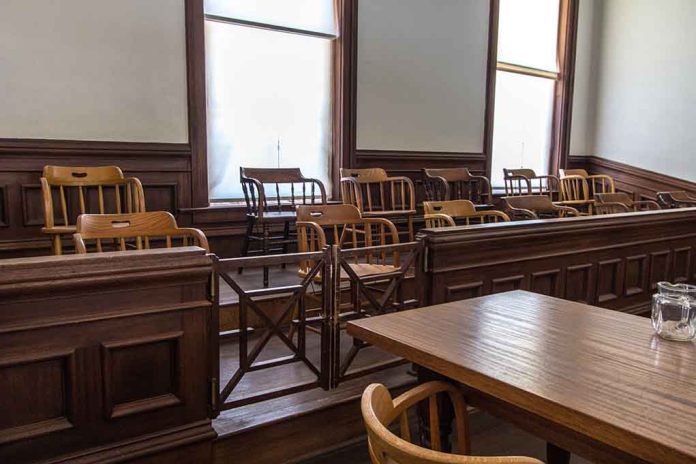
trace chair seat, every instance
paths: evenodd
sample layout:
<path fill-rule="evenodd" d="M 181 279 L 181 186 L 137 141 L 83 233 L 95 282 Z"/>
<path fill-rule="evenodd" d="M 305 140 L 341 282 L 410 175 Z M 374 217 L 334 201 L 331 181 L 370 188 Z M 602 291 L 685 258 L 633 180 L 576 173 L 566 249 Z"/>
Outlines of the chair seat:
<path fill-rule="evenodd" d="M 76 232 L 76 226 L 55 226 L 50 228 L 46 227 L 42 227 L 42 233 L 51 234 L 72 234 Z"/>
<path fill-rule="evenodd" d="M 389 217 L 398 216 L 415 215 L 417 210 L 391 210 L 389 211 L 367 211 L 362 213 L 362 217 Z"/>
<path fill-rule="evenodd" d="M 348 265 L 359 277 L 376 276 L 380 274 L 386 274 L 400 271 L 400 268 L 392 265 L 388 265 L 364 263 L 352 263 Z M 343 282 L 351 279 L 345 270 L 341 268 L 341 279 Z M 298 274 L 302 277 L 307 276 L 307 272 L 303 269 L 299 269 Z M 321 274 L 317 274 L 315 280 L 319 282 L 321 281 Z"/>
<path fill-rule="evenodd" d="M 257 220 L 267 222 L 282 222 L 295 221 L 297 216 L 295 211 L 264 211 L 263 216 L 257 218 Z"/>

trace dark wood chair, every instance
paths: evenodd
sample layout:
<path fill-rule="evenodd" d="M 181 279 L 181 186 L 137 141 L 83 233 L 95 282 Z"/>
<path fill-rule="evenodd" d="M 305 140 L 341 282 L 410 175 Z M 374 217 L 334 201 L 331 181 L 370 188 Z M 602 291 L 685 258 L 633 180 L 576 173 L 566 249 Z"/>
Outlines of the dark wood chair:
<path fill-rule="evenodd" d="M 470 201 L 477 205 L 483 205 L 490 206 L 493 204 L 491 187 L 489 179 L 484 176 L 473 175 L 467 168 L 445 168 L 441 169 L 423 169 L 423 178 L 426 200 L 431 201 L 435 201 L 458 200 L 462 199 Z"/>
<path fill-rule="evenodd" d="M 595 195 L 595 204 L 594 206 L 596 214 L 610 214 L 631 212 L 655 210 L 662 209 L 657 202 L 649 200 L 641 201 L 635 201 L 627 194 L 623 192 L 616 193 L 602 193 Z"/>
<path fill-rule="evenodd" d="M 406 220 L 408 232 L 408 240 L 413 240 L 414 236 L 413 221 L 416 211 L 415 188 L 410 178 L 403 176 L 389 176 L 384 169 L 379 168 L 357 169 L 351 169 L 341 168 L 341 197 L 344 204 L 356 206 L 363 217 L 382 217 L 387 218 L 394 222 L 400 219 Z"/>
<path fill-rule="evenodd" d="M 539 195 L 546 195 L 553 201 L 560 199 L 560 182 L 558 177 L 553 175 L 537 175 L 533 169 L 510 169 L 504 168 L 504 179 L 506 196 Z"/>
<path fill-rule="evenodd" d="M 296 206 L 305 205 L 326 204 L 327 200 L 325 187 L 320 180 L 305 177 L 298 168 L 258 168 L 240 167 L 240 179 L 244 193 L 247 212 L 247 227 L 242 249 L 242 256 L 247 256 L 253 252 L 265 255 L 274 252 L 288 253 L 289 245 L 295 243 L 295 239 L 291 238 L 291 226 L 296 220 Z M 264 267 L 263 285 L 268 286 L 268 268 Z M 251 241 L 260 243 L 260 249 L 250 250 Z M 240 266 L 239 273 L 243 272 Z"/>
<path fill-rule="evenodd" d="M 570 216 L 579 216 L 580 214 L 578 210 L 574 208 L 557 204 L 551 201 L 549 197 L 542 195 L 529 195 L 525 196 L 517 196 L 503 197 L 502 200 L 505 205 L 505 210 L 512 220 L 528 219 L 559 218 Z"/>
<path fill-rule="evenodd" d="M 423 202 L 424 216 L 426 227 L 431 228 L 456 226 L 458 219 L 463 225 L 478 224 L 500 222 L 507 222 L 511 220 L 504 212 L 493 210 L 477 211 L 475 206 L 470 200 L 452 200 L 448 201 L 427 201 Z"/>
<path fill-rule="evenodd" d="M 696 197 L 693 197 L 685 191 L 673 191 L 669 192 L 658 192 L 657 197 L 658 201 L 663 207 L 668 208 L 696 207 Z"/>
<path fill-rule="evenodd" d="M 142 184 L 137 178 L 126 177 L 118 166 L 89 167 L 44 166 L 41 182 L 45 225 L 41 231 L 51 237 L 53 253 L 60 256 L 63 252 L 62 241 L 63 236 L 75 234 L 77 217 L 82 214 L 95 213 L 101 214 L 112 213 L 132 213 L 145 211 L 145 202 Z"/>
<path fill-rule="evenodd" d="M 370 384 L 363 393 L 361 404 L 361 411 L 367 431 L 369 455 L 373 464 L 543 464 L 537 459 L 521 457 L 469 457 L 471 451 L 467 407 L 463 394 L 459 388 L 444 382 L 437 381 L 422 384 L 393 399 L 389 391 L 383 384 Z M 444 403 L 438 400 L 438 396 L 447 395 L 453 407 L 457 454 L 446 453 L 442 451 L 447 446 L 442 440 L 439 424 L 441 420 L 439 406 Z M 430 425 L 428 433 L 431 450 L 412 443 L 413 435 L 410 427 L 409 410 L 421 403 L 428 415 Z M 398 421 L 400 436 L 393 434 L 391 426 Z"/>
<path fill-rule="evenodd" d="M 111 251 L 121 251 L 151 249 L 157 246 L 170 248 L 176 245 L 183 246 L 198 246 L 209 252 L 209 246 L 206 238 L 202 231 L 192 228 L 178 228 L 175 218 L 168 212 L 158 211 L 126 214 L 85 214 L 78 217 L 76 227 L 76 233 L 73 235 L 77 254 L 83 254 L 88 252 L 88 242 L 94 241 L 96 252 Z"/>

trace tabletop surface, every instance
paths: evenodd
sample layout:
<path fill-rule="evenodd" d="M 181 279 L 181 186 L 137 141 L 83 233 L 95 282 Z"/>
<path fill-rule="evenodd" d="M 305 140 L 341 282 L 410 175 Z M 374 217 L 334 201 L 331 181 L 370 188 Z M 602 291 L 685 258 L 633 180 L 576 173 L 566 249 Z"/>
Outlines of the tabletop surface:
<path fill-rule="evenodd" d="M 658 462 L 696 462 L 696 343 L 665 341 L 655 336 L 649 319 L 523 291 L 515 291 L 349 322 L 348 332 L 354 336 L 448 377 L 470 387 L 646 460 Z"/>

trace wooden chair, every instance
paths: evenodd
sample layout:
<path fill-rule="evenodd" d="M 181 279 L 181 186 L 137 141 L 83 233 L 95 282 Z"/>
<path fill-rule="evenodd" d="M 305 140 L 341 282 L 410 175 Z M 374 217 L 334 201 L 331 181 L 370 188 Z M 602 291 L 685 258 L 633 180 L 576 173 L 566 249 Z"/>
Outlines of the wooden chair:
<path fill-rule="evenodd" d="M 585 169 L 560 169 L 559 171 L 561 178 L 566 177 L 579 176 L 585 179 L 588 185 L 590 198 L 594 198 L 595 195 L 602 193 L 615 193 L 616 189 L 614 180 L 611 176 L 598 174 L 594 175 L 590 175 Z"/>
<path fill-rule="evenodd" d="M 75 234 L 75 221 L 79 215 L 90 213 L 132 213 L 145 211 L 145 203 L 142 185 L 137 178 L 125 178 L 120 168 L 114 166 L 88 167 L 45 166 L 41 180 L 45 226 L 42 228 L 42 232 L 51 236 L 53 251 L 56 255 L 62 255 L 62 236 Z"/>
<path fill-rule="evenodd" d="M 670 192 L 661 192 L 657 193 L 657 197 L 658 201 L 663 207 L 668 208 L 696 207 L 696 197 L 692 197 L 685 191 L 672 191 Z"/>
<path fill-rule="evenodd" d="M 505 210 L 512 219 L 530 219 L 553 218 L 559 218 L 569 216 L 580 216 L 579 210 L 571 207 L 559 205 L 551 201 L 549 197 L 541 195 L 527 195 L 525 196 L 517 196 L 503 197 L 502 200 L 505 204 Z"/>
<path fill-rule="evenodd" d="M 297 215 L 298 252 L 309 252 L 322 251 L 327 244 L 335 244 L 342 248 L 356 248 L 395 244 L 399 244 L 399 236 L 396 226 L 390 221 L 384 218 L 362 217 L 357 207 L 350 205 L 319 205 L 315 206 L 298 206 Z M 351 267 L 358 276 L 367 276 L 395 272 L 399 270 L 400 260 L 398 253 L 391 254 L 381 252 L 377 253 L 368 253 L 364 262 L 351 263 Z M 313 267 L 314 263 L 305 262 L 300 264 L 300 275 L 306 275 L 307 271 Z M 347 280 L 348 276 L 343 273 L 340 279 Z"/>
<path fill-rule="evenodd" d="M 560 178 L 561 194 L 561 199 L 560 204 L 575 208 L 584 215 L 593 215 L 593 210 L 594 200 L 590 192 L 590 188 L 587 179 L 580 175 L 568 175 Z"/>
<path fill-rule="evenodd" d="M 433 201 L 460 200 L 459 199 L 468 200 L 478 205 L 492 205 L 492 192 L 490 182 L 487 177 L 474 175 L 466 168 L 445 168 L 443 169 L 423 169 L 423 178 L 426 200 Z"/>
<path fill-rule="evenodd" d="M 362 395 L 361 409 L 368 436 L 368 448 L 372 464 L 542 464 L 540 460 L 524 457 L 479 457 L 467 456 L 470 452 L 470 443 L 467 406 L 461 392 L 455 386 L 442 382 L 436 381 L 420 385 L 393 399 L 388 389 L 382 384 L 370 384 Z M 438 410 L 437 394 L 447 394 L 454 408 L 454 419 L 458 455 L 440 451 L 446 446 L 441 442 L 440 429 L 440 414 Z M 409 421 L 408 410 L 426 400 L 428 409 L 430 449 L 413 444 Z M 400 436 L 395 435 L 388 427 L 399 420 Z"/>
<path fill-rule="evenodd" d="M 474 204 L 468 200 L 452 200 L 448 201 L 427 201 L 423 202 L 426 227 L 433 228 L 453 226 L 457 225 L 456 220 L 461 219 L 465 225 L 500 222 L 507 222 L 511 220 L 504 212 L 493 210 L 477 211 Z"/>
<path fill-rule="evenodd" d="M 595 212 L 598 214 L 607 214 L 622 213 L 655 210 L 660 210 L 661 208 L 657 202 L 649 200 L 641 201 L 635 201 L 627 194 L 623 192 L 615 193 L 602 193 L 595 195 Z"/>
<path fill-rule="evenodd" d="M 560 193 L 560 182 L 558 177 L 553 175 L 537 175 L 533 169 L 510 169 L 504 168 L 504 179 L 506 196 L 539 195 L 547 195 L 552 201 L 559 199 Z"/>
<path fill-rule="evenodd" d="M 305 177 L 299 168 L 256 168 L 240 167 L 240 179 L 244 193 L 247 212 L 247 228 L 241 252 L 242 256 L 248 256 L 250 241 L 260 242 L 261 248 L 253 251 L 266 255 L 275 250 L 287 254 L 289 246 L 296 241 L 290 237 L 290 225 L 296 221 L 296 205 L 326 204 L 327 200 L 325 187 L 320 180 Z M 264 266 L 263 273 L 264 286 L 268 285 L 268 268 Z M 272 235 L 280 233 L 279 227 L 282 227 L 282 235 Z M 240 266 L 239 273 L 243 272 Z"/>
<path fill-rule="evenodd" d="M 179 228 L 174 217 L 168 212 L 158 211 L 126 214 L 85 214 L 78 217 L 74 238 L 77 254 L 83 254 L 88 252 L 87 242 L 93 240 L 96 244 L 96 251 L 126 251 L 130 249 L 140 250 L 153 248 L 153 241 L 156 246 L 162 244 L 167 248 L 171 248 L 177 240 L 182 246 L 197 245 L 209 252 L 209 246 L 206 238 L 202 231 L 192 228 Z"/>
<path fill-rule="evenodd" d="M 341 197 L 344 204 L 356 206 L 363 217 L 385 217 L 393 221 L 400 218 L 406 219 L 408 231 L 408 240 L 412 241 L 414 237 L 413 218 L 416 213 L 416 205 L 414 185 L 410 178 L 402 176 L 388 176 L 385 170 L 380 168 L 356 169 L 341 168 Z"/>

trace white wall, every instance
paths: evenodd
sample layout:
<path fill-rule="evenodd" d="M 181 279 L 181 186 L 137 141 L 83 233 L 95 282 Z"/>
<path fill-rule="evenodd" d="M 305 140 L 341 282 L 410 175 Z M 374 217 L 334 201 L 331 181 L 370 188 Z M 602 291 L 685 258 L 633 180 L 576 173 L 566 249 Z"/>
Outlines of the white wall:
<path fill-rule="evenodd" d="M 364 0 L 359 2 L 358 35 L 357 105 L 357 148 L 414 151 L 481 152 L 483 148 L 489 8 L 489 0 Z"/>
<path fill-rule="evenodd" d="M 590 134 L 591 148 L 587 153 L 696 182 L 696 131 L 693 126 L 696 119 L 696 81 L 693 77 L 696 72 L 696 30 L 692 23 L 696 13 L 696 0 L 605 0 L 596 3 L 595 7 L 601 6 L 600 35 L 596 49 L 597 68 L 591 77 L 596 80 L 595 107 L 591 116 L 593 128 L 585 133 Z"/>
<path fill-rule="evenodd" d="M 26 138 L 185 143 L 188 139 L 184 0 L 0 0 L 0 138 Z"/>

